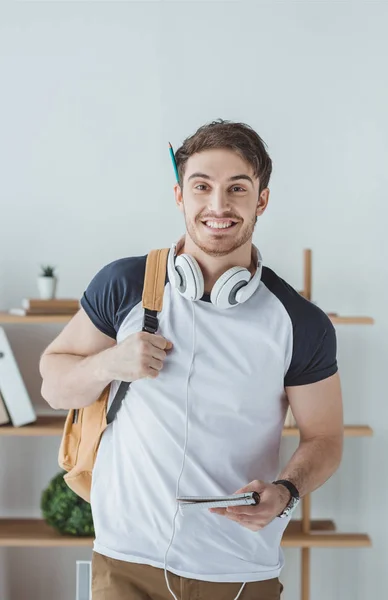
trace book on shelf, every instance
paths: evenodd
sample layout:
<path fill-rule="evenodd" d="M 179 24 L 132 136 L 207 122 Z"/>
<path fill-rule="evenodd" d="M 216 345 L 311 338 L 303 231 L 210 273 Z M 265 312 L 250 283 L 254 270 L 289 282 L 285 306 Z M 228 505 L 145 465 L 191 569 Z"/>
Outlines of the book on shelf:
<path fill-rule="evenodd" d="M 12 308 L 8 311 L 10 315 L 21 316 L 46 316 L 65 315 L 72 316 L 76 314 L 78 310 L 55 308 L 57 309 L 32 309 L 16 308 Z"/>
<path fill-rule="evenodd" d="M 28 298 L 24 298 L 21 303 L 21 308 L 28 310 L 66 310 L 75 311 L 79 309 L 80 303 L 78 299 L 65 298 L 43 299 Z"/>
<path fill-rule="evenodd" d="M 28 298 L 24 298 L 21 303 L 21 307 L 12 308 L 9 310 L 9 314 L 20 316 L 32 316 L 67 315 L 71 316 L 77 313 L 80 307 L 80 303 L 78 299 L 65 298 L 51 299 L 46 300 L 42 299 Z"/>
<path fill-rule="evenodd" d="M 0 425 L 9 424 L 10 420 L 7 408 L 5 403 L 1 394 L 1 389 L 0 391 Z"/>
<path fill-rule="evenodd" d="M 4 329 L 0 326 L 0 385 L 1 395 L 11 422 L 13 426 L 17 427 L 31 423 L 36 421 L 37 417 L 32 403 L 26 388 Z"/>

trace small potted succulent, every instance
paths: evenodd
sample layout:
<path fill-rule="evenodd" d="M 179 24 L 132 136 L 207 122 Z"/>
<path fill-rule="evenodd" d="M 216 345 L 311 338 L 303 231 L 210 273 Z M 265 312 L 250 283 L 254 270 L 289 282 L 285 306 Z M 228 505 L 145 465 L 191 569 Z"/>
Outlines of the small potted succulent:
<path fill-rule="evenodd" d="M 55 267 L 48 265 L 42 265 L 41 268 L 42 270 L 40 275 L 37 280 L 40 297 L 42 299 L 53 299 L 56 293 L 57 279 L 55 272 Z"/>

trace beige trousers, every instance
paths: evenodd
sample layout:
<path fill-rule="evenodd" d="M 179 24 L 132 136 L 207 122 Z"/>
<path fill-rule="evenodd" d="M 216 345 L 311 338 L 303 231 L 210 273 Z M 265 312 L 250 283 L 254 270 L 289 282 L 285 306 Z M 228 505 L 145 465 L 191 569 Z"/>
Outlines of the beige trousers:
<path fill-rule="evenodd" d="M 164 570 L 147 565 L 131 563 L 109 558 L 93 551 L 92 566 L 92 600 L 174 600 L 166 584 Z M 193 579 L 183 578 L 168 571 L 168 582 L 178 600 L 234 600 L 241 587 L 242 583 L 225 583 L 209 582 Z M 283 587 L 278 578 L 274 578 L 265 581 L 251 582 L 246 584 L 238 600 L 279 600 Z"/>

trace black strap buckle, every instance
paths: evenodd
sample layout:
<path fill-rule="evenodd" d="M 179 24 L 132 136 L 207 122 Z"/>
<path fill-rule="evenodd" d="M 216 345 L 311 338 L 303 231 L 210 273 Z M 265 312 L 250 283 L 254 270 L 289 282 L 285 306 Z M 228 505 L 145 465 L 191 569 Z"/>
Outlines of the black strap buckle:
<path fill-rule="evenodd" d="M 155 334 L 158 329 L 159 324 L 157 316 L 157 311 L 153 311 L 146 309 L 145 308 L 144 315 L 143 324 L 143 328 L 142 330 L 152 334 Z"/>

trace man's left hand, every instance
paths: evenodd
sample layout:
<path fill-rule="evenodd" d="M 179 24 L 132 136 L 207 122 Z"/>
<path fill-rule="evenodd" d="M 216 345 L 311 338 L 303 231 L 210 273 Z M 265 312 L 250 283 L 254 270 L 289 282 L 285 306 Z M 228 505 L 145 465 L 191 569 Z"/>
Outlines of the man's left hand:
<path fill-rule="evenodd" d="M 260 496 L 260 503 L 256 505 L 237 506 L 225 508 L 211 508 L 209 511 L 226 517 L 255 532 L 261 529 L 267 525 L 282 512 L 289 502 L 290 498 L 290 492 L 283 486 L 256 480 L 236 491 L 235 494 L 257 491 Z"/>

